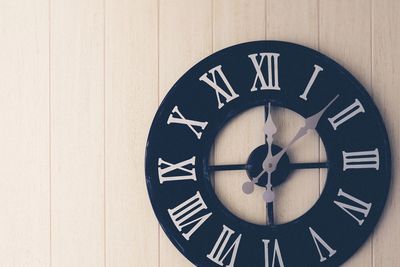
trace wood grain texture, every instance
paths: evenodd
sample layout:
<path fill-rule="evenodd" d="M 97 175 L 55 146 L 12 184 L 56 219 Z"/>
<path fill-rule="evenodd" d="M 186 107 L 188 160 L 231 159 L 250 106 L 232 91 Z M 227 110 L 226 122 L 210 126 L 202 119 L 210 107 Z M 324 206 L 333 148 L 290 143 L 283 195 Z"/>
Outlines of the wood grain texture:
<path fill-rule="evenodd" d="M 144 177 L 144 150 L 149 127 L 158 105 L 176 80 L 193 65 L 213 52 L 238 43 L 263 39 L 276 39 L 294 42 L 320 50 L 352 72 L 368 90 L 383 115 L 391 142 L 393 161 L 393 177 L 392 188 L 383 218 L 373 237 L 344 267 L 395 267 L 399 265 L 400 255 L 397 251 L 400 246 L 400 191 L 399 174 L 400 124 L 398 106 L 400 99 L 400 2 L 396 0 L 232 0 L 136 0 L 66 0 L 1 0 L 0 5 L 0 124 L 3 129 L 0 133 L 1 160 L 0 177 L 0 206 L 3 213 L 0 222 L 0 266 L 60 267 L 65 266 L 116 266 L 174 267 L 193 266 L 174 247 L 159 227 L 149 202 Z M 262 109 L 255 108 L 235 119 L 218 135 L 213 156 L 216 163 L 243 163 L 250 151 L 263 142 L 262 130 L 264 117 Z M 302 171 L 290 182 L 277 189 L 277 219 L 283 221 L 295 217 L 314 202 L 320 192 L 318 175 L 323 182 L 324 172 Z M 246 177 L 242 172 L 218 173 L 215 179 L 215 189 L 221 200 L 234 212 L 247 219 L 261 224 L 265 224 L 265 210 L 262 202 L 243 196 L 240 186 Z M 311 135 L 290 152 L 292 161 L 324 159 L 323 150 L 316 135 Z M 286 144 L 300 120 L 296 115 L 276 109 L 273 114 L 283 116 L 276 121 L 282 133 L 277 139 L 278 144 Z M 297 186 L 306 182 L 310 185 L 305 192 L 295 192 Z M 232 189 L 229 194 L 223 189 L 228 183 Z M 241 138 L 239 147 L 237 135 L 246 132 Z"/>
<path fill-rule="evenodd" d="M 265 38 L 265 1 L 248 1 L 241 0 L 237 1 L 215 1 L 214 7 L 213 26 L 213 43 L 214 51 L 239 43 L 254 40 L 261 40 Z M 262 108 L 255 108 L 236 118 L 226 126 L 216 138 L 214 146 L 214 158 L 215 164 L 244 164 L 252 150 L 264 143 L 263 127 L 264 123 L 264 113 Z M 242 191 L 242 184 L 249 180 L 245 171 L 230 171 L 226 172 L 216 172 L 214 176 L 214 189 L 221 202 L 233 213 L 237 216 L 257 224 L 266 224 L 266 214 L 265 203 L 262 198 L 263 190 L 259 188 L 251 195 L 245 195 Z"/>
<path fill-rule="evenodd" d="M 52 266 L 104 266 L 104 132 L 104 8 L 103 3 L 95 0 L 79 0 L 65 1 L 53 0 L 51 4 L 51 55 L 51 156 L 52 170 L 51 174 L 52 196 L 51 214 L 52 230 Z"/>
<path fill-rule="evenodd" d="M 374 92 L 371 89 L 371 34 L 370 27 L 371 15 L 370 4 L 363 0 L 342 0 L 338 1 L 321 1 L 320 6 L 320 48 L 321 52 L 332 58 L 348 70 L 366 87 L 369 92 Z M 372 266 L 372 244 L 371 239 L 343 266 L 365 267 Z"/>
<path fill-rule="evenodd" d="M 374 89 L 374 98 L 380 109 L 385 120 L 392 150 L 392 181 L 391 190 L 383 218 L 377 229 L 373 239 L 374 251 L 373 249 L 374 266 L 398 266 L 400 261 L 400 256 L 398 252 L 400 245 L 400 241 L 398 237 L 400 236 L 400 185 L 399 181 L 400 161 L 399 153 L 400 145 L 400 124 L 398 104 L 400 100 L 400 95 L 399 91 L 400 83 L 400 5 L 400 1 L 385 1 L 373 1 L 372 11 L 372 86 Z"/>
<path fill-rule="evenodd" d="M 206 56 L 211 53 L 212 43 L 212 1 L 180 0 L 161 0 L 159 8 L 159 73 L 159 99 L 161 101 L 172 86 L 184 72 L 193 65 Z M 192 266 L 192 264 L 178 252 L 160 228 L 160 267 L 175 266 Z"/>
<path fill-rule="evenodd" d="M 0 173 L 0 208 L 2 212 L 0 222 L 0 266 L 48 266 L 50 262 L 50 194 L 49 173 L 50 169 L 49 154 L 49 34 L 49 8 L 48 1 L 4 1 L 0 2 L 0 36 L 1 40 L 0 49 L 0 124 L 2 129 L 0 133 L 0 158 L 1 162 Z"/>
<path fill-rule="evenodd" d="M 314 0 L 288 1 L 267 0 L 267 24 L 266 33 L 267 39 L 288 41 L 298 43 L 318 50 L 318 2 Z M 286 222 L 297 218 L 311 208 L 318 198 L 320 190 L 319 171 L 315 169 L 298 170 L 292 174 L 293 177 L 287 182 L 276 188 L 276 210 L 277 222 Z M 292 162 L 319 162 L 319 139 L 316 133 L 310 133 L 300 142 L 291 148 L 288 153 Z M 303 123 L 302 119 L 297 114 L 284 110 L 279 113 L 278 125 L 279 133 L 276 138 L 277 144 L 283 147 L 291 140 Z M 313 66 L 310 66 L 310 73 L 312 73 Z M 305 189 L 303 184 L 308 184 Z"/>
<path fill-rule="evenodd" d="M 147 135 L 150 124 L 158 104 L 158 1 L 106 0 L 106 14 L 105 81 L 106 85 L 105 98 L 105 147 L 106 203 L 105 207 L 106 219 L 106 266 L 111 267 L 137 266 L 150 267 L 158 266 L 158 224 L 154 216 L 147 193 L 144 176 L 144 154 Z M 146 25 L 146 27 L 138 27 L 134 25 Z"/>

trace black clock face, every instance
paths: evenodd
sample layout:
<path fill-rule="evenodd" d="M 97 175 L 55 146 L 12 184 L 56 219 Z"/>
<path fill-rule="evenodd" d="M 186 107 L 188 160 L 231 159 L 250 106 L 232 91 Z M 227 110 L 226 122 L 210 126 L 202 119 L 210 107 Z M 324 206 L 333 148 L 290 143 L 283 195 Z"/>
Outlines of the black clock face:
<path fill-rule="evenodd" d="M 151 202 L 160 224 L 174 245 L 196 266 L 338 266 L 351 257 L 370 235 L 383 210 L 390 184 L 390 151 L 387 134 L 381 117 L 375 105 L 361 84 L 343 68 L 329 58 L 311 49 L 290 43 L 274 41 L 259 41 L 232 46 L 216 53 L 198 63 L 180 78 L 167 95 L 158 110 L 150 130 L 146 151 L 146 181 Z M 290 162 L 289 157 L 291 146 L 312 131 L 316 131 L 325 145 L 328 162 L 301 167 L 314 167 L 328 168 L 326 185 L 319 199 L 312 208 L 296 220 L 283 224 L 273 224 L 274 188 L 291 181 L 290 173 L 300 166 Z M 216 136 L 231 118 L 255 106 L 264 106 L 266 111 L 264 131 L 266 142 L 255 148 L 248 161 L 240 165 L 210 166 L 209 155 Z M 259 186 L 265 188 L 263 197 L 270 217 L 270 225 L 256 225 L 240 219 L 223 206 L 215 194 L 210 178 L 213 172 L 227 169 L 238 169 L 243 172 L 243 193 L 251 193 L 254 187 Z M 273 140 L 279 133 L 269 112 L 274 107 L 288 108 L 305 118 L 304 125 L 288 144 L 276 144 Z"/>

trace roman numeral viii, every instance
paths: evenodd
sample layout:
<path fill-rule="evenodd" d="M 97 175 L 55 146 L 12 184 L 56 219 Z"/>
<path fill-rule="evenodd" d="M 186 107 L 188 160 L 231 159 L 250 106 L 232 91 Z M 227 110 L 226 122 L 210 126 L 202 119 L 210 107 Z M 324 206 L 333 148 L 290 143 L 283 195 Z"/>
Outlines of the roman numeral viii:
<path fill-rule="evenodd" d="M 196 181 L 195 166 L 195 155 L 189 159 L 175 164 L 167 162 L 161 158 L 158 159 L 158 166 L 159 180 L 162 185 L 165 182 L 175 181 L 182 180 L 191 180 Z"/>
<path fill-rule="evenodd" d="M 224 105 L 225 104 L 221 101 L 221 97 L 224 98 L 226 103 L 230 102 L 231 101 L 239 96 L 233 89 L 225 75 L 223 71 L 222 72 L 222 67 L 223 66 L 219 65 L 215 67 L 208 71 L 208 73 L 204 73 L 199 79 L 199 80 L 204 82 L 210 86 L 213 90 L 215 90 L 218 103 L 218 109 L 221 109 Z M 217 77 L 223 82 L 226 89 L 223 89 L 217 82 Z M 211 74 L 211 80 L 208 76 L 208 74 Z"/>
<path fill-rule="evenodd" d="M 368 151 L 347 152 L 343 151 L 342 153 L 343 157 L 343 171 L 345 171 L 349 169 L 372 169 L 379 170 L 379 153 L 378 149 L 374 149 L 376 150 Z"/>
<path fill-rule="evenodd" d="M 280 55 L 279 53 L 261 53 L 257 54 L 252 54 L 248 56 L 251 60 L 254 67 L 256 71 L 256 75 L 251 91 L 257 91 L 258 89 L 265 90 L 280 90 L 279 83 L 278 59 Z M 262 68 L 265 57 L 267 58 L 266 63 L 266 67 L 267 81 L 265 78 Z M 261 88 L 257 87 L 258 80 L 261 86 Z M 259 61 L 256 57 L 260 56 Z"/>
<path fill-rule="evenodd" d="M 178 106 L 175 106 L 172 111 L 172 112 L 169 116 L 168 121 L 167 119 L 167 124 L 182 124 L 188 126 L 191 131 L 195 134 L 198 139 L 200 139 L 202 135 L 202 131 L 201 130 L 205 129 L 208 123 L 209 122 L 204 122 L 186 119 L 182 114 L 179 109 Z M 178 117 L 174 117 L 175 113 Z M 202 129 L 199 131 L 195 129 Z"/>
<path fill-rule="evenodd" d="M 235 262 L 242 235 L 238 235 L 232 244 L 230 239 L 234 236 L 235 232 L 223 224 L 223 230 L 220 235 L 211 252 L 207 256 L 210 260 L 219 265 L 229 267 L 234 267 Z M 228 265 L 223 265 L 228 255 L 231 255 Z M 228 243 L 231 243 L 230 247 L 227 250 Z"/>
<path fill-rule="evenodd" d="M 284 265 L 280 249 L 279 245 L 278 240 L 275 239 L 273 247 L 273 249 L 270 253 L 269 247 L 270 249 L 270 240 L 262 240 L 264 244 L 265 262 L 265 267 L 273 267 L 277 266 L 275 264 L 276 261 L 278 263 L 280 267 L 284 267 Z M 270 254 L 272 254 L 272 261 L 270 266 L 270 264 Z"/>
<path fill-rule="evenodd" d="M 353 205 L 345 203 L 338 201 L 334 201 L 334 203 L 349 215 L 355 220 L 357 221 L 360 226 L 364 223 L 364 219 L 359 219 L 355 214 L 354 216 L 354 212 L 356 212 L 356 214 L 362 214 L 366 219 L 370 211 L 372 204 L 370 203 L 366 203 L 346 193 L 340 188 L 337 195 L 339 197 L 345 198 L 347 202 L 351 202 Z M 359 206 L 354 206 L 354 204 L 356 204 Z"/>
<path fill-rule="evenodd" d="M 185 228 L 189 228 L 190 225 L 192 227 L 182 235 L 188 241 L 192 235 L 212 214 L 211 212 L 207 213 L 208 214 L 199 215 L 200 211 L 208 209 L 202 198 L 198 191 L 194 196 L 183 202 L 183 203 L 172 209 L 168 209 L 168 212 L 173 222 L 177 229 L 181 232 Z"/>

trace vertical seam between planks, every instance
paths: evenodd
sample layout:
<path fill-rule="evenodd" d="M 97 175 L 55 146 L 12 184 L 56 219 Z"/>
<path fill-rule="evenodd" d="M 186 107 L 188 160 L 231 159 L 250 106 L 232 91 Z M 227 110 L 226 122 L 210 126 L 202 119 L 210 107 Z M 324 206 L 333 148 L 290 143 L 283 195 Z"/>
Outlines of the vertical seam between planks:
<path fill-rule="evenodd" d="M 103 213 L 104 219 L 103 231 L 104 239 L 103 249 L 104 257 L 103 255 L 104 262 L 104 266 L 108 265 L 107 264 L 107 207 L 106 180 L 106 0 L 103 0 L 103 203 L 104 209 Z"/>
<path fill-rule="evenodd" d="M 48 121 L 49 147 L 49 176 L 49 261 L 50 259 L 49 266 L 52 267 L 52 159 L 51 161 L 52 148 L 51 143 L 52 143 L 51 120 L 52 119 L 51 112 L 51 97 L 52 99 L 51 90 L 51 34 L 51 0 L 49 0 L 48 3 L 48 52 L 48 72 L 49 70 L 48 77 L 48 102 L 49 100 L 48 113 L 49 111 L 48 117 L 49 123 Z"/>
<path fill-rule="evenodd" d="M 160 102 L 160 4 L 161 0 L 157 0 L 157 106 L 159 106 Z M 157 220 L 157 229 L 158 245 L 157 247 L 158 251 L 157 256 L 157 261 L 158 267 L 162 266 L 161 265 L 161 241 L 160 226 Z"/>
<path fill-rule="evenodd" d="M 317 48 L 319 52 L 320 50 L 320 0 L 317 0 L 317 38 Z M 322 139 L 318 138 L 318 157 L 320 163 L 321 161 L 321 140 Z M 321 187 L 322 177 L 321 173 L 321 169 L 318 170 L 319 174 L 319 186 L 318 184 L 319 191 L 319 195 L 321 195 L 322 188 Z"/>
<path fill-rule="evenodd" d="M 214 4 L 214 0 L 211 0 L 211 17 L 210 15 L 211 19 L 211 52 L 214 52 L 214 7 L 215 9 Z"/>
<path fill-rule="evenodd" d="M 373 92 L 372 88 L 373 88 L 373 42 L 373 29 L 372 25 L 373 21 L 373 0 L 370 0 L 370 73 L 369 86 L 371 90 L 369 91 Z M 375 256 L 374 253 L 374 243 L 375 231 L 372 232 L 371 241 L 371 266 L 375 266 L 374 261 Z"/>
<path fill-rule="evenodd" d="M 265 4 L 265 10 L 264 14 L 265 12 L 264 16 L 265 14 L 264 23 L 264 28 L 265 26 L 264 33 L 265 38 L 266 40 L 268 36 L 267 36 L 268 16 L 267 14 L 268 10 L 268 0 L 265 0 L 264 4 Z"/>

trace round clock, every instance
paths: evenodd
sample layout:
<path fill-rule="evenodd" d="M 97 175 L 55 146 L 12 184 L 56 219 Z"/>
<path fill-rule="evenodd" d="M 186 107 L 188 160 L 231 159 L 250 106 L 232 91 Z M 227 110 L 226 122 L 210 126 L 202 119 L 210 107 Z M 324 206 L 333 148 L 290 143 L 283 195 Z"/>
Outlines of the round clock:
<path fill-rule="evenodd" d="M 198 63 L 179 79 L 162 102 L 153 121 L 147 141 L 145 165 L 147 186 L 152 205 L 160 224 L 171 241 L 181 253 L 197 266 L 260 266 L 264 267 L 283 266 L 339 266 L 354 254 L 371 234 L 381 215 L 389 190 L 391 174 L 391 159 L 388 138 L 383 121 L 376 107 L 364 88 L 349 72 L 327 57 L 314 50 L 295 44 L 277 41 L 258 41 L 233 46 L 215 53 Z M 210 164 L 210 154 L 217 135 L 232 118 L 255 106 L 263 106 L 265 110 L 265 120 L 260 122 L 263 126 L 259 134 L 266 139 L 248 155 L 248 162 L 219 165 Z M 281 224 L 274 223 L 274 203 L 276 195 L 275 189 L 290 181 L 298 168 L 327 168 L 326 184 L 318 200 L 309 210 L 295 220 Z M 224 206 L 215 193 L 212 178 L 214 172 L 240 171 L 244 179 L 240 189 L 241 194 L 256 194 L 256 188 L 263 188 L 257 199 L 265 204 L 269 220 L 268 225 L 259 225 L 241 219 Z M 292 147 L 312 131 L 317 133 L 325 146 L 327 161 L 297 164 L 289 159 Z M 289 142 L 282 144 L 275 141 L 281 130 L 275 125 L 276 119 L 270 111 L 275 108 L 289 109 L 304 118 L 304 122 Z M 228 186 L 223 190 L 233 190 Z"/>

